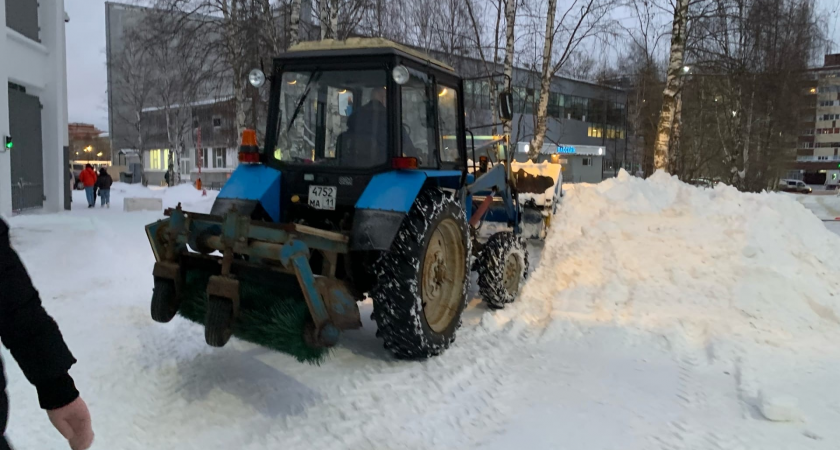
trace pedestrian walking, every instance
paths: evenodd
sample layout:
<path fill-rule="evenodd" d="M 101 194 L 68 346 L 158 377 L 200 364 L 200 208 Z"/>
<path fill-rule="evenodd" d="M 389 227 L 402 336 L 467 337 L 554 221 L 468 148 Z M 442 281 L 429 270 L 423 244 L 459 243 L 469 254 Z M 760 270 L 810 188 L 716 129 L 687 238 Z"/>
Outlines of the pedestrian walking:
<path fill-rule="evenodd" d="M 27 379 L 37 390 L 40 407 L 45 410 L 51 423 L 68 442 L 71 450 L 84 450 L 89 448 L 94 438 L 89 411 L 75 386 L 74 381 L 67 371 L 76 361 L 64 341 L 57 324 L 46 312 L 26 270 L 10 243 L 9 229 L 6 223 L 0 218 L 0 338 L 18 364 Z M 10 446 L 5 437 L 9 405 L 5 390 L 6 382 L 0 360 L 0 450 L 11 450 Z"/>
<path fill-rule="evenodd" d="M 106 208 L 104 207 L 110 208 L 110 189 L 113 182 L 112 178 L 104 167 L 101 167 L 99 173 L 96 183 L 96 187 L 98 191 L 99 195 L 101 199 L 101 208 Z"/>
<path fill-rule="evenodd" d="M 85 169 L 80 173 L 79 178 L 82 183 L 83 183 L 89 208 L 93 208 L 95 205 L 95 191 L 94 191 L 97 179 L 97 176 L 91 164 L 86 164 Z"/>

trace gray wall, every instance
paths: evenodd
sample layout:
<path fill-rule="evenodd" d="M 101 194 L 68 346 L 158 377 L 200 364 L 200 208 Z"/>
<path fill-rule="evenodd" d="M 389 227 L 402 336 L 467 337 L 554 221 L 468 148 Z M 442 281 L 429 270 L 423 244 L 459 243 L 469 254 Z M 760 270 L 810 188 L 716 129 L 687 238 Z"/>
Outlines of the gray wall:
<path fill-rule="evenodd" d="M 563 165 L 563 174 L 564 182 L 573 183 L 577 183 L 581 182 L 588 183 L 596 183 L 602 181 L 602 163 L 603 157 L 599 156 L 573 155 L 562 155 L 561 159 L 568 159 L 567 163 Z M 584 158 L 590 158 L 592 163 L 591 165 L 584 166 L 583 163 Z"/>

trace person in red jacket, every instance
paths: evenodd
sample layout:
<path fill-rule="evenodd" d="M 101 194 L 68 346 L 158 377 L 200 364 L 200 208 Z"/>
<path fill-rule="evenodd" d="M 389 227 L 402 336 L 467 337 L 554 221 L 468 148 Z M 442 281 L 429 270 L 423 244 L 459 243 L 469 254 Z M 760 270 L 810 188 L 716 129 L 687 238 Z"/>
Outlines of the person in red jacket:
<path fill-rule="evenodd" d="M 79 178 L 82 183 L 83 183 L 89 208 L 93 208 L 95 205 L 95 201 L 94 188 L 97 180 L 97 176 L 91 164 L 87 164 L 84 170 L 80 173 Z"/>

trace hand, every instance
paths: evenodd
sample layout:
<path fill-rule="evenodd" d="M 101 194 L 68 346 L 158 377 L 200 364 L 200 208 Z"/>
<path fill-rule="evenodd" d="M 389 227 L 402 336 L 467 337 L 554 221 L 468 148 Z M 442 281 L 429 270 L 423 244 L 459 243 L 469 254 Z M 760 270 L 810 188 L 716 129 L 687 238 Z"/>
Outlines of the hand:
<path fill-rule="evenodd" d="M 52 424 L 62 435 L 68 442 L 72 450 L 87 450 L 91 445 L 94 438 L 94 434 L 92 429 L 90 413 L 84 401 L 80 397 L 67 405 L 57 409 L 47 411 L 48 416 Z"/>

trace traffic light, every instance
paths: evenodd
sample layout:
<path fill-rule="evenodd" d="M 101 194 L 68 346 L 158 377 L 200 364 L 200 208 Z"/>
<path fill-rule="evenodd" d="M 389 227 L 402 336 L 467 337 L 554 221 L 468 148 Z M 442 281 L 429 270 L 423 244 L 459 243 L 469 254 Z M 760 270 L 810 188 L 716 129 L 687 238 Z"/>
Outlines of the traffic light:
<path fill-rule="evenodd" d="M 5 148 L 6 150 L 10 150 L 12 149 L 14 144 L 11 136 L 6 136 L 5 139 Z"/>

